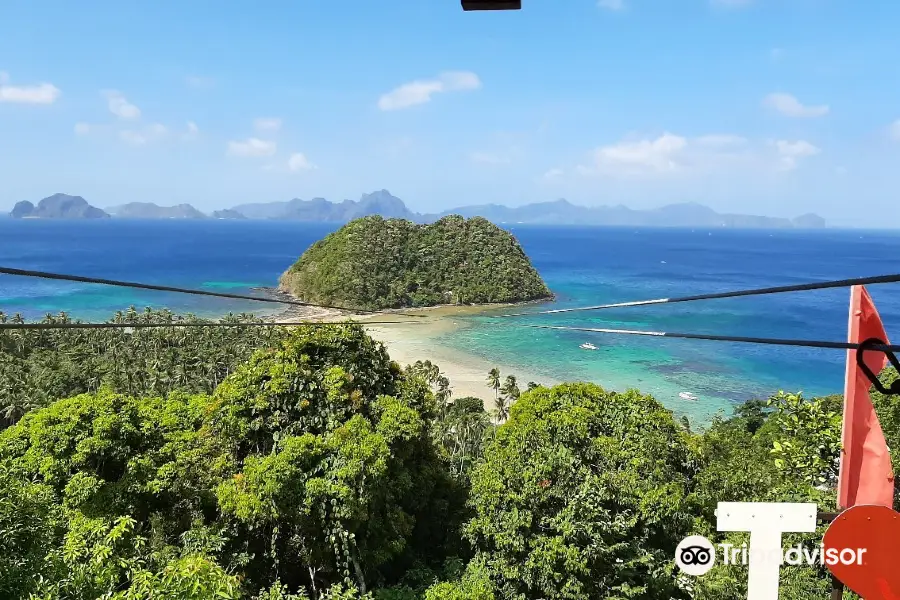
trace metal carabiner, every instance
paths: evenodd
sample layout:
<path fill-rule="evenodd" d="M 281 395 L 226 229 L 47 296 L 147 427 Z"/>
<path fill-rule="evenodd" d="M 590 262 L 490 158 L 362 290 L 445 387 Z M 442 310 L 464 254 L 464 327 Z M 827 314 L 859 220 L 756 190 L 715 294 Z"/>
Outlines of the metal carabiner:
<path fill-rule="evenodd" d="M 885 354 L 891 364 L 900 372 L 900 361 L 891 351 L 873 347 L 886 345 L 885 341 L 878 338 L 870 338 L 859 344 L 856 353 L 856 358 L 857 364 L 866 377 L 881 394 L 886 395 L 900 395 L 900 379 L 895 380 L 889 387 L 885 387 L 880 381 L 876 375 L 866 364 L 864 358 L 864 351 L 869 351 L 876 350 Z"/>

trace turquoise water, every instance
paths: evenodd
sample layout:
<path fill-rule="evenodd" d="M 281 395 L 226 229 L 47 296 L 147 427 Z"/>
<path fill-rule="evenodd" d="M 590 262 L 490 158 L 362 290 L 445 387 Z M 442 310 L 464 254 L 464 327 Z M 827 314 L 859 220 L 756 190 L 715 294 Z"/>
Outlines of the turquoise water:
<path fill-rule="evenodd" d="M 896 233 L 828 231 L 824 232 L 668 230 L 514 226 L 510 227 L 558 298 L 552 308 L 683 295 L 888 273 L 899 270 L 900 238 Z M 841 391 L 844 355 L 841 351 L 539 330 L 494 324 L 484 316 L 469 318 L 469 326 L 441 337 L 439 342 L 500 364 L 511 365 L 555 379 L 594 381 L 612 389 L 635 387 L 653 394 L 677 412 L 701 421 L 734 403 L 784 389 L 814 395 Z M 336 227 L 328 225 L 246 221 L 148 221 L 64 222 L 0 219 L 0 265 L 236 293 L 251 293 L 251 287 L 274 286 L 280 274 L 312 243 Z M 514 322 L 526 323 L 795 338 L 842 340 L 846 335 L 848 290 L 824 291 L 523 318 Z M 104 319 L 129 305 L 162 307 L 207 316 L 246 311 L 277 312 L 270 304 L 12 277 L 0 275 L 0 310 L 34 319 L 64 310 L 84 319 Z M 872 286 L 871 291 L 887 327 L 900 340 L 900 286 Z M 597 352 L 578 348 L 585 340 L 598 346 Z M 678 398 L 685 391 L 697 395 L 696 401 Z"/>
<path fill-rule="evenodd" d="M 855 232 L 774 232 L 512 227 L 536 265 L 558 297 L 551 308 L 557 308 L 726 291 L 895 272 L 900 264 L 900 236 L 893 233 Z M 734 403 L 784 390 L 812 396 L 842 391 L 845 352 L 825 349 L 793 348 L 702 341 L 499 327 L 488 318 L 475 318 L 476 326 L 444 336 L 443 342 L 495 362 L 536 369 L 555 379 L 593 381 L 612 389 L 638 388 L 654 395 L 679 414 L 704 422 L 719 410 L 729 411 Z M 849 291 L 843 289 L 520 318 L 518 323 L 805 339 L 845 340 Z M 887 329 L 900 339 L 900 285 L 870 286 Z M 583 341 L 595 344 L 597 351 L 581 350 Z M 681 399 L 680 392 L 695 394 L 696 400 Z"/>

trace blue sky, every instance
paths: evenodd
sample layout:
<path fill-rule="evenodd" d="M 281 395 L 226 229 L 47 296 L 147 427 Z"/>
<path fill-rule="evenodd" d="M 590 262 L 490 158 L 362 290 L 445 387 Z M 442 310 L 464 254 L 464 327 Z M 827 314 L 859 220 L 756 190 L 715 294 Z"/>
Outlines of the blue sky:
<path fill-rule="evenodd" d="M 836 225 L 900 226 L 900 36 L 896 35 L 900 4 L 883 0 L 526 0 L 520 12 L 463 13 L 457 0 L 108 1 L 5 0 L 0 8 L 0 208 L 59 192 L 81 195 L 101 208 L 130 201 L 188 202 L 207 210 L 248 202 L 321 196 L 336 201 L 385 187 L 420 212 L 488 201 L 514 205 L 561 198 L 583 205 L 620 204 L 643 209 L 673 202 L 699 201 L 721 211 L 791 216 L 814 210 Z"/>

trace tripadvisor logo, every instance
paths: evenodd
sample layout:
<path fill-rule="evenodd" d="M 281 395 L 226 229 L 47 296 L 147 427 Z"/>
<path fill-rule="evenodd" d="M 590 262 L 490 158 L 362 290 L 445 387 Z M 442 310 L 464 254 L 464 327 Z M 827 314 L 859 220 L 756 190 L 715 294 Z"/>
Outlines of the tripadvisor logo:
<path fill-rule="evenodd" d="M 699 576 L 705 574 L 714 566 L 715 560 L 715 549 L 712 543 L 706 537 L 695 535 L 686 538 L 680 542 L 676 549 L 675 556 L 676 565 L 685 573 L 692 576 Z"/>
<path fill-rule="evenodd" d="M 782 565 L 827 565 L 831 568 L 837 565 L 863 565 L 872 560 L 863 548 L 804 547 L 799 545 L 784 550 L 781 537 L 785 533 L 815 533 L 817 525 L 817 506 L 813 503 L 781 503 L 719 502 L 716 511 L 716 530 L 720 532 L 749 532 L 749 544 L 738 546 L 725 543 L 715 546 L 703 536 L 690 536 L 677 545 L 674 558 L 679 569 L 687 575 L 700 576 L 710 571 L 718 559 L 726 565 L 747 565 L 747 598 L 751 600 L 778 600 L 779 574 Z"/>
<path fill-rule="evenodd" d="M 851 565 L 862 565 L 867 550 L 863 548 L 825 548 L 823 544 L 811 548 L 800 544 L 784 549 L 780 548 L 763 550 L 749 549 L 746 543 L 738 546 L 728 543 L 721 543 L 714 546 L 708 539 L 702 536 L 688 536 L 677 546 L 675 554 L 675 561 L 680 570 L 688 575 L 699 576 L 708 572 L 715 565 L 717 550 L 721 558 L 721 563 L 725 565 L 740 565 L 747 566 L 756 561 L 772 564 L 797 566 L 802 565 L 818 566 Z"/>

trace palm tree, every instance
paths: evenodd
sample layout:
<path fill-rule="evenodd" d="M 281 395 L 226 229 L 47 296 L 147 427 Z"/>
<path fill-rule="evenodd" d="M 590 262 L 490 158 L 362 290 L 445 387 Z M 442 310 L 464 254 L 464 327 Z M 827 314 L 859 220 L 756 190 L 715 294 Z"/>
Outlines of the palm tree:
<path fill-rule="evenodd" d="M 500 391 L 512 402 L 516 401 L 520 395 L 520 391 L 518 387 L 516 378 L 512 375 L 508 375 Z"/>
<path fill-rule="evenodd" d="M 494 390 L 495 394 L 495 400 L 499 395 L 499 391 L 501 386 L 500 379 L 501 375 L 499 369 L 495 367 L 491 369 L 488 373 L 487 379 L 487 383 L 488 387 Z"/>
<path fill-rule="evenodd" d="M 448 378 L 442 374 L 437 377 L 436 381 L 437 391 L 435 395 L 439 402 L 446 405 L 449 401 L 452 395 L 452 390 L 450 386 L 450 382 Z"/>
<path fill-rule="evenodd" d="M 504 395 L 498 395 L 495 399 L 495 412 L 499 423 L 504 423 L 509 417 L 509 411 L 510 407 L 508 402 L 508 398 Z"/>

